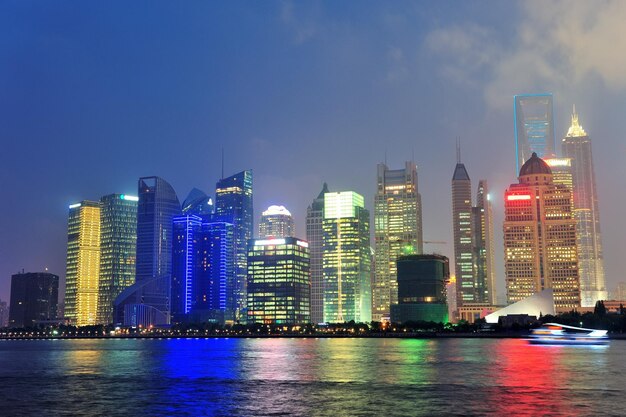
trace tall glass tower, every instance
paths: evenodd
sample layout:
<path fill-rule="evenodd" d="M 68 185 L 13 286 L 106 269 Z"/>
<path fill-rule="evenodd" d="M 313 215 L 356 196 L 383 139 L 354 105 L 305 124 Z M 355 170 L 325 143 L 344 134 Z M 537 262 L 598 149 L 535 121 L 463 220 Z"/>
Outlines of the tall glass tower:
<path fill-rule="evenodd" d="M 515 146 L 516 144 L 516 173 L 520 171 L 521 166 L 531 157 L 533 152 L 537 154 L 539 158 L 546 158 L 555 156 L 555 136 L 553 118 L 553 98 L 552 94 L 525 94 L 514 96 Z"/>
<path fill-rule="evenodd" d="M 181 213 L 180 203 L 172 186 L 160 177 L 153 176 L 140 178 L 138 184 L 137 239 L 136 264 L 136 283 L 121 293 L 114 302 L 116 322 L 121 321 L 126 325 L 140 325 L 144 326 L 170 324 L 171 306 L 172 249 L 173 235 L 173 218 Z"/>
<path fill-rule="evenodd" d="M 565 137 L 562 141 L 562 148 L 564 156 L 571 158 L 572 172 L 574 216 L 577 222 L 577 237 L 580 280 L 581 286 L 581 303 L 583 307 L 593 307 L 598 300 L 606 300 L 608 296 L 606 287 L 599 213 L 595 174 L 593 163 L 591 140 L 579 123 L 578 116 L 574 108 L 570 127 Z"/>
<path fill-rule="evenodd" d="M 474 249 L 474 257 L 476 278 L 477 298 L 477 302 L 486 303 L 493 305 L 497 304 L 495 277 L 494 252 L 493 241 L 494 243 L 493 220 L 491 198 L 486 180 L 480 180 L 477 191 L 477 195 L 476 206 L 472 208 L 473 217 Z"/>
<path fill-rule="evenodd" d="M 137 227 L 137 209 L 138 197 L 122 194 L 111 194 L 100 198 L 101 213 L 100 264 L 99 291 L 98 296 L 97 322 L 101 324 L 108 324 L 113 322 L 113 301 L 124 289 L 135 283 Z"/>
<path fill-rule="evenodd" d="M 465 304 L 479 302 L 477 291 L 477 285 L 475 277 L 474 256 L 474 232 L 471 181 L 464 164 L 460 162 L 459 157 L 454 171 L 452 181 L 452 201 L 453 229 L 455 264 L 457 307 L 461 307 Z"/>
<path fill-rule="evenodd" d="M 101 209 L 99 202 L 83 201 L 69 206 L 67 258 L 66 269 L 65 308 L 64 316 L 77 326 L 95 325 L 97 321 L 97 311 L 99 284 L 100 262 Z"/>
<path fill-rule="evenodd" d="M 369 217 L 369 213 L 364 207 L 364 200 L 361 195 L 351 191 L 346 192 L 326 193 L 324 197 L 323 242 L 324 321 L 334 323 L 347 321 L 366 322 L 371 321 L 371 265 Z"/>
<path fill-rule="evenodd" d="M 323 253 L 323 223 L 324 195 L 329 192 L 327 184 L 324 182 L 322 190 L 307 209 L 306 226 L 306 238 L 309 244 L 311 280 L 311 322 L 316 323 L 320 323 L 324 321 L 324 313 L 323 302 L 324 298 L 323 271 L 323 265 L 322 261 Z"/>
<path fill-rule="evenodd" d="M 248 241 L 252 238 L 253 232 L 253 176 L 251 170 L 245 170 L 229 177 L 221 179 L 216 185 L 215 214 L 216 220 L 234 224 L 234 273 L 227 284 L 226 303 L 226 320 L 230 321 L 237 320 L 245 322 L 247 316 L 246 309 L 247 294 L 246 290 L 247 278 L 247 253 Z"/>
<path fill-rule="evenodd" d="M 391 170 L 384 164 L 377 164 L 377 192 L 375 198 L 374 222 L 375 226 L 375 270 L 373 288 L 373 319 L 377 321 L 388 320 L 390 316 L 390 305 L 398 303 L 397 269 L 396 262 L 399 256 L 405 254 L 421 254 L 423 250 L 422 217 L 421 197 L 418 191 L 418 181 L 416 164 L 412 162 L 406 162 L 404 169 Z"/>

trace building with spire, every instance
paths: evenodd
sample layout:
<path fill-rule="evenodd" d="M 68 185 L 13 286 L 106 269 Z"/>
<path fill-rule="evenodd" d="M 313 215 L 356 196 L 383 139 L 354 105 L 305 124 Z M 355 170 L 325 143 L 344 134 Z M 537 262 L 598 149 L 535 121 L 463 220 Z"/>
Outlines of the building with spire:
<path fill-rule="evenodd" d="M 323 251 L 323 222 L 324 198 L 325 194 L 329 192 L 328 185 L 324 183 L 322 189 L 318 195 L 307 209 L 306 224 L 306 237 L 309 247 L 311 283 L 310 312 L 312 323 L 320 323 L 324 321 L 323 294 L 324 294 L 323 275 L 323 265 L 322 261 Z"/>
<path fill-rule="evenodd" d="M 541 158 L 551 157 L 555 155 L 555 136 L 553 118 L 553 94 L 545 93 L 543 94 L 523 94 L 514 96 L 515 143 L 516 147 L 516 173 L 520 171 L 521 166 L 531 157 L 532 153 L 536 153 Z"/>
<path fill-rule="evenodd" d="M 259 224 L 258 236 L 260 239 L 271 238 L 276 238 L 295 237 L 295 227 L 293 218 L 291 214 L 284 206 L 273 205 L 263 212 Z"/>
<path fill-rule="evenodd" d="M 400 255 L 423 254 L 422 212 L 421 196 L 418 191 L 418 183 L 417 168 L 414 162 L 406 162 L 403 169 L 390 170 L 385 164 L 377 164 L 377 190 L 374 203 L 375 245 L 374 259 L 375 271 L 372 289 L 373 293 L 372 315 L 374 320 L 378 321 L 389 320 L 390 314 L 390 305 L 398 304 L 397 264 L 395 264 Z"/>
<path fill-rule="evenodd" d="M 571 168 L 573 188 L 573 195 L 574 217 L 577 223 L 577 232 L 578 256 L 581 290 L 581 301 L 583 307 L 593 307 L 598 300 L 606 300 L 608 295 L 606 286 L 599 212 L 595 173 L 593 163 L 591 139 L 579 123 L 578 115 L 574 107 L 570 126 L 566 135 L 562 140 L 562 149 L 563 155 L 571 159 Z"/>
<path fill-rule="evenodd" d="M 369 213 L 364 207 L 364 199 L 360 194 L 350 191 L 325 193 L 322 227 L 323 231 L 323 302 L 324 322 L 334 323 L 351 321 L 360 322 L 368 322 L 372 320 L 371 303 L 371 263 L 369 217 Z"/>
<path fill-rule="evenodd" d="M 477 284 L 475 279 L 474 256 L 474 230 L 471 181 L 465 166 L 460 160 L 460 155 L 457 151 L 457 161 L 451 182 L 452 188 L 452 214 L 455 266 L 457 307 L 470 303 L 478 302 Z"/>
<path fill-rule="evenodd" d="M 508 303 L 515 303 L 546 289 L 553 289 L 556 312 L 568 312 L 580 306 L 580 287 L 576 239 L 576 223 L 571 209 L 570 198 L 570 191 L 566 186 L 554 183 L 551 168 L 533 152 L 531 158 L 520 168 L 518 184 L 511 184 L 505 192 L 505 220 L 503 225 L 504 237 L 506 285 Z"/>

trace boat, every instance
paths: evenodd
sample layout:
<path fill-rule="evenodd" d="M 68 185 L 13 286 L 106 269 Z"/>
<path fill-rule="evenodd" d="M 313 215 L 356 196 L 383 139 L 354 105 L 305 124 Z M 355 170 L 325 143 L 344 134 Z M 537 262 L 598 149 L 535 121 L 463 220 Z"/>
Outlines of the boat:
<path fill-rule="evenodd" d="M 564 325 L 556 323 L 547 323 L 541 327 L 533 330 L 529 341 L 531 344 L 546 345 L 605 345 L 609 343 L 608 335 L 606 330 L 589 329 Z"/>

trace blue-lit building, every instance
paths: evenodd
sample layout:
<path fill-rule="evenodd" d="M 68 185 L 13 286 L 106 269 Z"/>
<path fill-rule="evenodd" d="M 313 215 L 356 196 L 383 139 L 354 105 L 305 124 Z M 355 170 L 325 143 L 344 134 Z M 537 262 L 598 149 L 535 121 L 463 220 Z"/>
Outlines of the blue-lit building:
<path fill-rule="evenodd" d="M 520 171 L 521 166 L 531 157 L 534 151 L 541 158 L 555 157 L 555 135 L 553 119 L 553 98 L 552 94 L 530 94 L 514 95 L 514 102 L 515 137 L 516 151 L 516 173 Z"/>
<path fill-rule="evenodd" d="M 223 324 L 226 307 L 226 298 L 228 278 L 233 276 L 234 262 L 234 252 L 233 248 L 234 228 L 231 223 L 213 221 L 210 215 L 199 216 L 192 213 L 174 218 L 174 229 L 172 289 L 172 302 L 173 322 L 189 321 L 194 322 L 215 322 Z"/>
<path fill-rule="evenodd" d="M 123 291 L 115 300 L 115 321 L 125 325 L 138 326 L 165 325 L 170 324 L 171 316 L 172 247 L 173 239 L 173 218 L 181 214 L 181 207 L 176 194 L 171 185 L 161 178 L 155 176 L 140 178 L 138 184 L 137 236 L 136 267 L 136 280 L 135 284 Z"/>
<path fill-rule="evenodd" d="M 251 170 L 245 170 L 229 177 L 221 179 L 216 185 L 215 212 L 214 220 L 233 224 L 233 233 L 234 269 L 233 274 L 227 277 L 226 290 L 226 306 L 225 317 L 226 321 L 237 321 L 246 322 L 246 301 L 247 293 L 246 289 L 247 275 L 247 245 L 253 234 L 253 178 Z"/>

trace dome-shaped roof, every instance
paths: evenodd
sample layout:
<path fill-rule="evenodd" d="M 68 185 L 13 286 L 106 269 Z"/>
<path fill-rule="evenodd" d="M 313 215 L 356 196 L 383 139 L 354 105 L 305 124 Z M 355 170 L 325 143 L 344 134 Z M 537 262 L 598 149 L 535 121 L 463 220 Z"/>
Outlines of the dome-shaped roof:
<path fill-rule="evenodd" d="M 552 175 L 552 171 L 546 162 L 539 158 L 535 152 L 533 152 L 531 157 L 526 161 L 520 170 L 519 175 L 520 177 L 528 175 Z"/>

